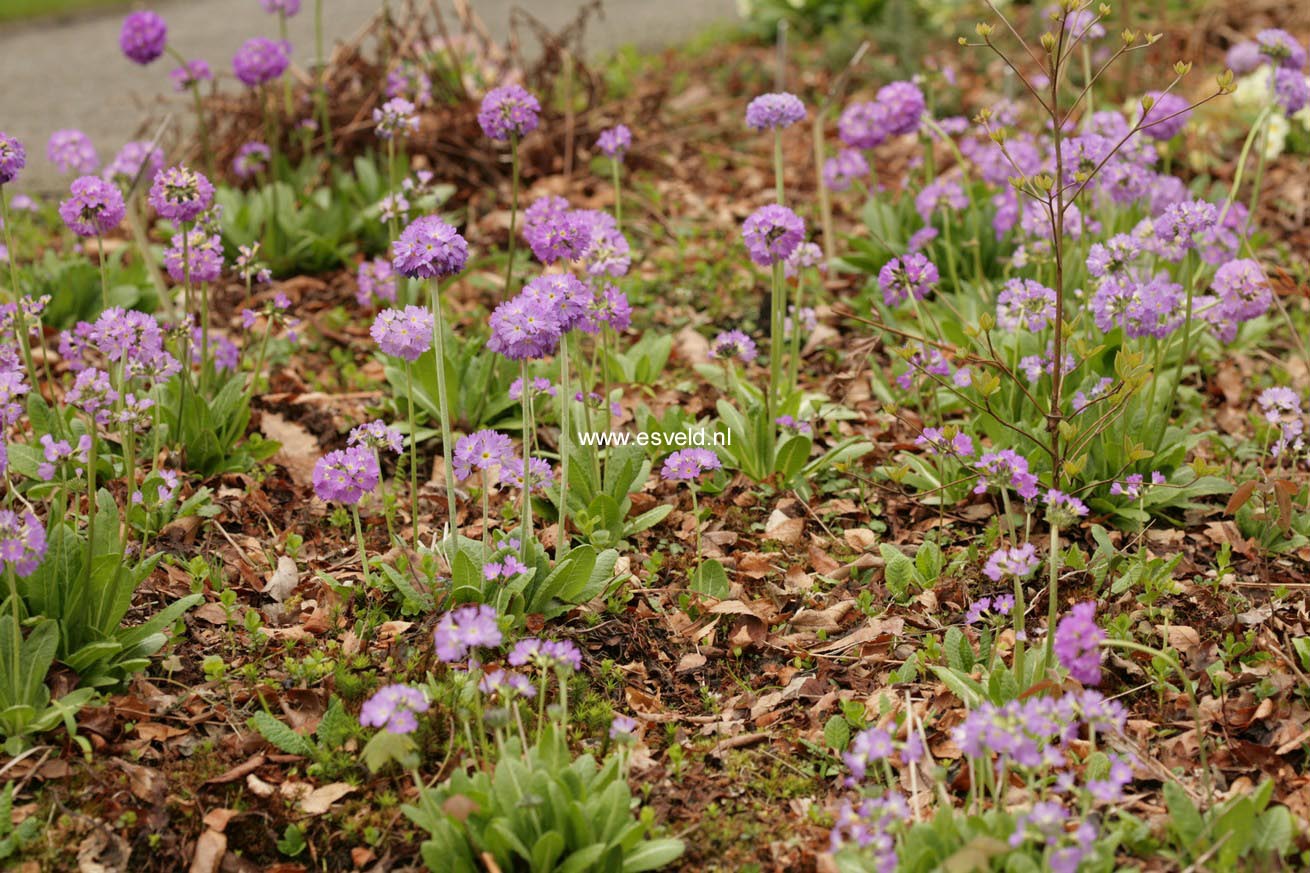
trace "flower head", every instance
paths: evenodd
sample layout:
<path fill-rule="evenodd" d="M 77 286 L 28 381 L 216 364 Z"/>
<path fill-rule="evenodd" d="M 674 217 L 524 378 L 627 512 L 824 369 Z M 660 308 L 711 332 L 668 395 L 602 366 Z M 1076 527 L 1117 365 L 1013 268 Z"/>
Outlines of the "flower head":
<path fill-rule="evenodd" d="M 179 222 L 189 222 L 194 220 L 212 204 L 214 191 L 213 186 L 204 175 L 183 165 L 176 165 L 157 172 L 148 196 L 149 202 L 162 218 Z"/>
<path fill-rule="evenodd" d="M 622 160 L 632 143 L 632 133 L 626 125 L 619 124 L 614 127 L 602 131 L 599 135 L 597 141 L 597 148 L 603 154 L 615 160 Z"/>
<path fill-rule="evenodd" d="M 505 142 L 514 137 L 521 137 L 537 128 L 541 108 L 537 98 L 518 85 L 509 85 L 492 89 L 483 97 L 478 115 L 478 121 L 485 135 L 494 141 Z"/>
<path fill-rule="evenodd" d="M 841 151 L 835 156 L 826 160 L 823 169 L 823 177 L 826 187 L 835 192 L 847 191 L 855 181 L 867 177 L 870 172 L 869 164 L 862 153 L 858 149 L 848 148 Z"/>
<path fill-rule="evenodd" d="M 984 573 L 989 579 L 998 582 L 1007 577 L 1027 577 L 1041 564 L 1032 543 L 1028 543 L 1011 549 L 1001 548 L 992 553 L 984 568 Z"/>
<path fill-rule="evenodd" d="M 357 282 L 356 300 L 362 306 L 368 306 L 380 302 L 392 303 L 396 302 L 397 286 L 396 277 L 390 261 L 384 258 L 376 258 L 360 263 L 356 274 Z"/>
<path fill-rule="evenodd" d="M 784 206 L 772 204 L 757 209 L 743 224 L 742 235 L 752 261 L 761 266 L 768 266 L 785 261 L 804 240 L 805 228 L 804 221 L 791 210 Z"/>
<path fill-rule="evenodd" d="M 1148 94 L 1155 101 L 1150 109 L 1143 111 L 1141 132 L 1151 138 L 1162 141 L 1172 139 L 1185 127 L 1191 116 L 1191 107 L 1186 99 L 1173 93 L 1153 91 Z"/>
<path fill-rule="evenodd" d="M 709 357 L 713 359 L 726 359 L 737 358 L 745 364 L 755 360 L 758 355 L 757 347 L 752 338 L 739 330 L 731 330 L 723 332 L 716 336 L 710 346 Z"/>
<path fill-rule="evenodd" d="M 921 253 L 911 253 L 898 258 L 893 258 L 880 269 L 878 276 L 878 283 L 883 293 L 884 301 L 888 306 L 895 307 L 912 297 L 918 300 L 926 298 L 940 279 L 939 271 L 935 264 Z"/>
<path fill-rule="evenodd" d="M 508 657 L 508 662 L 513 666 L 522 666 L 532 663 L 544 668 L 567 669 L 575 671 L 581 668 L 581 654 L 576 645 L 568 641 L 556 641 L 526 638 L 517 643 L 512 649 Z"/>
<path fill-rule="evenodd" d="M 807 112 L 801 100 L 793 94 L 785 92 L 763 94 L 753 99 L 748 105 L 745 117 L 747 126 L 756 131 L 786 128 L 805 119 Z"/>
<path fill-rule="evenodd" d="M 80 130 L 70 129 L 56 130 L 51 136 L 47 145 L 47 158 L 63 173 L 91 174 L 97 170 L 100 162 L 90 138 Z"/>
<path fill-rule="evenodd" d="M 423 690 L 404 684 L 391 684 L 380 689 L 361 707 L 360 722 L 364 726 L 380 728 L 394 734 L 409 734 L 418 728 L 416 713 L 428 712 L 429 703 Z"/>
<path fill-rule="evenodd" d="M 259 141 L 250 141 L 240 146 L 232 162 L 231 168 L 234 175 L 241 179 L 249 179 L 264 171 L 268 166 L 271 159 L 271 148 L 266 144 Z"/>
<path fill-rule="evenodd" d="M 573 211 L 568 211 L 525 227 L 524 235 L 535 257 L 544 264 L 549 265 L 562 260 L 573 261 L 581 259 L 592 244 L 592 223 L 585 214 Z"/>
<path fill-rule="evenodd" d="M 256 37 L 246 41 L 233 56 L 232 64 L 235 75 L 244 84 L 252 88 L 261 86 L 282 76 L 290 62 L 290 46 L 288 42 L 262 37 Z"/>
<path fill-rule="evenodd" d="M 363 445 L 376 450 L 388 450 L 399 455 L 403 449 L 404 440 L 401 432 L 380 420 L 376 420 L 353 428 L 348 435 L 348 445 Z"/>
<path fill-rule="evenodd" d="M 589 288 L 570 273 L 541 275 L 526 284 L 521 292 L 524 298 L 542 310 L 550 310 L 555 313 L 561 331 L 566 333 L 576 328 L 587 328 L 593 301 L 593 294 Z"/>
<path fill-rule="evenodd" d="M 1012 488 L 1027 501 L 1037 496 L 1037 477 L 1030 472 L 1027 460 L 1009 448 L 996 452 L 989 452 L 981 455 L 978 462 L 978 480 L 973 493 L 980 494 L 985 493 L 991 485 L 995 485 L 999 488 Z"/>
<path fill-rule="evenodd" d="M 1259 32 L 1256 38 L 1260 53 L 1271 60 L 1278 67 L 1295 70 L 1304 70 L 1307 62 L 1307 51 L 1294 36 L 1282 29 L 1267 29 Z"/>
<path fill-rule="evenodd" d="M 380 473 L 376 456 L 372 450 L 362 445 L 355 445 L 343 450 L 333 451 L 318 460 L 313 470 L 312 479 L 315 492 L 319 498 L 325 501 L 334 501 L 352 505 L 357 504 L 364 494 L 371 493 L 378 485 Z"/>
<path fill-rule="evenodd" d="M 124 200 L 117 186 L 97 176 L 82 176 L 74 181 L 70 187 L 71 196 L 60 204 L 59 210 L 61 218 L 72 231 L 82 237 L 101 236 L 116 227 L 124 218 L 126 211 Z"/>
<path fill-rule="evenodd" d="M 1030 331 L 1037 332 L 1050 325 L 1057 316 L 1055 292 L 1034 280 L 1015 277 L 1007 281 L 997 300 L 997 323 L 1002 329 L 1014 331 L 1024 328 Z"/>
<path fill-rule="evenodd" d="M 14 180 L 26 164 L 26 150 L 20 141 L 0 131 L 0 185 L 6 184 Z"/>
<path fill-rule="evenodd" d="M 558 346 L 563 330 L 558 311 L 546 304 L 540 296 L 522 293 L 496 307 L 489 319 L 491 334 L 486 346 L 491 350 L 513 360 L 535 359 L 551 355 Z"/>
<path fill-rule="evenodd" d="M 711 450 L 702 448 L 690 448 L 674 452 L 667 457 L 661 471 L 661 476 L 665 479 L 690 481 L 698 478 L 705 473 L 722 468 L 722 464 L 717 454 Z"/>
<path fill-rule="evenodd" d="M 299 13 L 301 6 L 301 0 L 259 0 L 260 4 L 267 13 L 283 15 L 288 18 L 292 17 Z"/>
<path fill-rule="evenodd" d="M 182 233 L 175 234 L 164 254 L 164 266 L 169 275 L 175 282 L 182 283 L 188 280 L 198 283 L 214 282 L 220 277 L 224 262 L 220 235 L 207 233 L 197 226 L 185 232 L 186 246 L 182 245 L 185 237 Z"/>
<path fill-rule="evenodd" d="M 212 81 L 213 73 L 208 62 L 202 59 L 192 59 L 183 63 L 183 65 L 172 70 L 169 75 L 174 87 L 175 91 L 181 92 L 197 86 L 201 81 Z"/>
<path fill-rule="evenodd" d="M 514 470 L 519 467 L 512 441 L 508 436 L 492 430 L 484 429 L 460 438 L 456 442 L 452 460 L 455 478 L 462 481 L 470 477 L 474 470 L 480 471 L 488 484 L 493 485 L 510 478 Z"/>
<path fill-rule="evenodd" d="M 162 17 L 151 11 L 132 12 L 124 19 L 120 33 L 119 44 L 124 54 L 131 60 L 145 66 L 164 54 L 167 40 L 167 26 Z"/>
<path fill-rule="evenodd" d="M 31 512 L 20 514 L 3 508 L 0 512 L 0 561 L 20 578 L 30 576 L 39 566 L 46 552 L 46 537 L 45 530 L 39 519 Z"/>
<path fill-rule="evenodd" d="M 419 123 L 415 105 L 405 98 L 396 97 L 389 100 L 381 106 L 374 109 L 372 117 L 376 127 L 377 135 L 384 140 L 407 137 L 418 129 Z"/>
<path fill-rule="evenodd" d="M 1076 604 L 1059 622 L 1055 631 L 1054 650 L 1061 665 L 1065 667 L 1075 679 L 1085 685 L 1098 685 L 1101 678 L 1101 652 L 1098 645 L 1106 638 L 1106 633 L 1097 626 L 1095 619 L 1095 604 L 1092 600 Z"/>
<path fill-rule="evenodd" d="M 371 335 L 383 352 L 411 363 L 432 347 L 434 322 L 432 314 L 424 307 L 410 305 L 402 309 L 385 309 L 377 315 L 370 331 Z"/>
<path fill-rule="evenodd" d="M 440 619 L 434 632 L 435 653 L 439 660 L 446 663 L 462 661 L 477 649 L 498 646 L 503 640 L 503 635 L 499 628 L 497 613 L 492 607 L 484 605 L 468 605 L 446 613 Z"/>
<path fill-rule="evenodd" d="M 455 228 L 436 216 L 422 216 L 412 222 L 403 230 L 393 246 L 393 266 L 397 272 L 411 278 L 438 278 L 452 275 L 464 269 L 468 258 L 468 244 Z"/>

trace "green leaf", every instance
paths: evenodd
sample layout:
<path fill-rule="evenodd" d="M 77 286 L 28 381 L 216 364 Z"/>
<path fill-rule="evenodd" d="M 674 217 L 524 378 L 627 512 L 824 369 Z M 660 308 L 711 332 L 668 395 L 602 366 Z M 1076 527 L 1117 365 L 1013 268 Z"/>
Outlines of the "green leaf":
<path fill-rule="evenodd" d="M 307 757 L 314 757 L 316 750 L 308 738 L 296 732 L 284 723 L 265 711 L 261 710 L 255 713 L 251 720 L 251 724 L 267 741 L 285 753 Z"/>
<path fill-rule="evenodd" d="M 681 857 L 685 850 L 683 841 L 667 838 L 644 842 L 627 855 L 623 862 L 622 873 L 639 873 L 664 867 Z"/>
<path fill-rule="evenodd" d="M 1205 830 L 1205 822 L 1198 810 L 1181 786 L 1174 782 L 1164 782 L 1163 793 L 1169 814 L 1168 826 L 1178 836 L 1180 845 L 1184 847 L 1194 847 Z"/>
<path fill-rule="evenodd" d="M 724 567 L 718 561 L 710 559 L 703 562 L 693 571 L 690 585 L 690 589 L 697 593 L 717 599 L 725 599 L 730 592 L 730 585 Z"/>
<path fill-rule="evenodd" d="M 833 715 L 826 722 L 824 728 L 824 739 L 828 746 L 837 752 L 845 751 L 849 743 L 851 735 L 851 728 L 849 723 L 843 715 Z"/>

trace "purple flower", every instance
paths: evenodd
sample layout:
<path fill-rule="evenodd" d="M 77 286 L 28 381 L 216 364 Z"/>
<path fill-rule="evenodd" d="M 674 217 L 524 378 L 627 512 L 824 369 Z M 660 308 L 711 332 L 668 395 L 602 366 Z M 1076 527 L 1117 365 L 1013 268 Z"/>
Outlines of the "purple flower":
<path fill-rule="evenodd" d="M 1054 291 L 1031 279 L 1012 278 L 1006 282 L 1004 288 L 998 297 L 997 324 L 1005 330 L 1016 331 L 1023 327 L 1034 332 L 1042 330 L 1051 324 L 1056 316 L 1056 295 Z"/>
<path fill-rule="evenodd" d="M 163 151 L 149 141 L 130 141 L 125 144 L 110 163 L 102 171 L 102 178 L 124 184 L 131 184 L 138 176 L 143 175 L 152 178 L 163 166 Z"/>
<path fill-rule="evenodd" d="M 1294 36 L 1282 29 L 1267 29 L 1259 32 L 1256 39 L 1261 54 L 1271 59 L 1277 66 L 1294 70 L 1304 70 L 1307 62 L 1307 51 Z"/>
<path fill-rule="evenodd" d="M 758 352 L 755 342 L 747 335 L 739 330 L 731 330 L 718 334 L 710 345 L 709 357 L 713 359 L 725 359 L 738 358 L 744 363 L 749 363 L 757 358 Z"/>
<path fill-rule="evenodd" d="M 888 112 L 885 106 L 873 101 L 853 103 L 845 109 L 839 118 L 838 127 L 839 136 L 842 142 L 852 149 L 872 149 L 884 142 L 889 136 Z"/>
<path fill-rule="evenodd" d="M 364 445 L 377 451 L 385 449 L 399 455 L 403 449 L 403 436 L 399 431 L 380 420 L 376 420 L 353 428 L 348 435 L 348 445 Z"/>
<path fill-rule="evenodd" d="M 266 169 L 271 158 L 271 148 L 261 141 L 253 141 L 242 144 L 232 162 L 231 168 L 234 175 L 243 180 L 257 175 Z"/>
<path fill-rule="evenodd" d="M 122 195 L 114 184 L 95 176 L 82 176 L 74 181 L 70 187 L 71 197 L 61 202 L 59 209 L 60 215 L 67 226 L 76 234 L 83 237 L 101 236 L 116 227 L 125 216 L 126 210 Z"/>
<path fill-rule="evenodd" d="M 1000 488 L 1012 488 L 1027 501 L 1037 497 L 1037 477 L 1030 473 L 1027 460 L 1012 450 L 1006 449 L 998 452 L 988 452 L 980 456 L 978 463 L 978 480 L 973 493 L 984 494 L 993 483 Z"/>
<path fill-rule="evenodd" d="M 360 306 L 369 306 L 379 302 L 395 303 L 398 284 L 390 261 L 384 258 L 376 258 L 360 264 L 357 273 L 357 286 L 356 299 Z"/>
<path fill-rule="evenodd" d="M 786 128 L 805 119 L 807 112 L 801 100 L 793 94 L 785 92 L 764 94 L 753 99 L 748 105 L 745 117 L 747 126 L 756 131 Z"/>
<path fill-rule="evenodd" d="M 522 296 L 530 303 L 542 310 L 554 311 L 562 333 L 566 333 L 574 329 L 587 327 L 593 303 L 593 295 L 590 289 L 571 274 L 546 274 L 528 282 L 522 290 Z"/>
<path fill-rule="evenodd" d="M 491 335 L 487 343 L 487 348 L 512 360 L 532 359 L 545 357 L 553 353 L 557 347 L 563 331 L 558 311 L 543 305 L 539 297 L 522 293 L 496 307 L 489 319 Z"/>
<path fill-rule="evenodd" d="M 625 293 L 613 285 L 607 285 L 601 294 L 596 296 L 593 303 L 592 318 L 595 322 L 607 324 L 616 332 L 621 333 L 630 326 L 632 310 Z"/>
<path fill-rule="evenodd" d="M 410 61 L 404 61 L 401 66 L 387 73 L 386 94 L 388 98 L 404 98 L 409 99 L 418 106 L 429 106 L 432 101 L 432 82 L 426 72 Z"/>
<path fill-rule="evenodd" d="M 633 142 L 631 132 L 626 125 L 619 124 L 614 127 L 602 131 L 599 135 L 597 141 L 597 148 L 603 154 L 615 160 L 621 161 Z"/>
<path fill-rule="evenodd" d="M 503 640 L 503 635 L 499 628 L 497 614 L 492 607 L 484 605 L 468 605 L 446 613 L 440 619 L 434 632 L 435 653 L 438 659 L 445 663 L 454 663 L 463 660 L 477 649 L 498 646 Z"/>
<path fill-rule="evenodd" d="M 147 200 L 162 218 L 183 223 L 193 221 L 212 204 L 214 191 L 213 186 L 203 174 L 179 164 L 160 171 L 155 175 Z"/>
<path fill-rule="evenodd" d="M 939 230 L 934 226 L 928 225 L 913 233 L 907 242 L 906 247 L 907 252 L 912 253 L 919 253 L 935 240 L 939 235 Z"/>
<path fill-rule="evenodd" d="M 99 166 L 99 159 L 89 137 L 81 131 L 73 129 L 56 130 L 50 137 L 47 147 L 47 158 L 63 173 L 75 173 L 83 175 L 94 173 Z"/>
<path fill-rule="evenodd" d="M 515 671 L 493 668 L 485 672 L 479 682 L 479 690 L 486 694 L 497 694 L 504 698 L 515 695 L 530 699 L 536 696 L 537 690 L 531 679 L 524 675 Z"/>
<path fill-rule="evenodd" d="M 419 122 L 415 105 L 407 99 L 397 97 L 389 100 L 380 107 L 375 108 L 372 115 L 377 135 L 382 139 L 387 140 L 399 137 L 403 139 L 419 129 Z"/>
<path fill-rule="evenodd" d="M 119 43 L 124 54 L 131 60 L 145 66 L 164 54 L 167 40 L 167 26 L 162 17 L 151 11 L 142 11 L 129 14 L 123 22 L 120 34 Z"/>
<path fill-rule="evenodd" d="M 990 555 L 984 569 L 984 574 L 995 583 L 1007 577 L 1027 577 L 1041 564 L 1036 554 L 1035 548 L 1030 542 L 1021 546 L 1009 549 L 998 549 Z"/>
<path fill-rule="evenodd" d="M 912 296 L 919 300 L 926 298 L 940 279 L 939 271 L 933 262 L 920 253 L 911 253 L 898 258 L 893 258 L 880 269 L 878 279 L 885 303 L 890 307 L 897 307 Z"/>
<path fill-rule="evenodd" d="M 492 430 L 484 429 L 457 439 L 452 459 L 454 475 L 459 482 L 469 478 L 474 470 L 481 471 L 486 485 L 494 485 L 507 480 L 515 469 L 520 467 L 511 439 L 507 436 Z"/>
<path fill-rule="evenodd" d="M 281 15 L 289 18 L 295 16 L 301 10 L 301 0 L 259 0 L 260 4 L 267 13 Z"/>
<path fill-rule="evenodd" d="M 805 232 L 804 222 L 791 210 L 781 205 L 771 204 L 756 210 L 743 224 L 742 235 L 752 261 L 761 266 L 768 266 L 785 261 L 803 241 Z"/>
<path fill-rule="evenodd" d="M 104 425 L 109 422 L 112 409 L 118 398 L 118 393 L 113 390 L 109 373 L 95 368 L 87 368 L 79 373 L 65 396 L 66 403 L 80 410 L 98 424 Z"/>
<path fill-rule="evenodd" d="M 586 216 L 573 211 L 569 211 L 546 220 L 537 222 L 524 228 L 524 235 L 533 253 L 543 264 L 550 265 L 562 260 L 573 261 L 581 259 L 591 245 L 592 239 L 592 225 Z"/>
<path fill-rule="evenodd" d="M 232 64 L 235 75 L 244 84 L 252 88 L 263 85 L 282 76 L 290 62 L 290 46 L 288 42 L 261 37 L 256 37 L 246 41 L 233 56 Z"/>
<path fill-rule="evenodd" d="M 1227 68 L 1231 70 L 1237 75 L 1243 75 L 1252 71 L 1262 63 L 1260 45 L 1253 41 L 1247 40 L 1231 45 L 1227 51 L 1225 61 Z"/>
<path fill-rule="evenodd" d="M 1197 299 L 1197 310 L 1202 318 L 1217 326 L 1221 340 L 1232 341 L 1240 325 L 1267 312 L 1273 301 L 1273 295 L 1263 270 L 1257 261 L 1249 259 L 1237 259 L 1223 264 L 1217 269 L 1211 284 L 1212 296 Z"/>
<path fill-rule="evenodd" d="M 181 92 L 197 86 L 202 81 L 210 81 L 214 78 L 209 64 L 204 59 L 192 59 L 183 63 L 183 65 L 171 71 L 169 75 L 176 92 Z"/>
<path fill-rule="evenodd" d="M 493 89 L 484 96 L 478 114 L 478 121 L 485 135 L 494 141 L 503 142 L 523 136 L 537 128 L 541 108 L 537 99 L 519 85 L 508 85 Z"/>
<path fill-rule="evenodd" d="M 418 728 L 418 722 L 415 714 L 428 712 L 429 702 L 421 689 L 405 684 L 391 684 L 380 689 L 361 707 L 360 722 L 362 726 L 379 728 L 394 734 L 409 734 Z"/>
<path fill-rule="evenodd" d="M 1274 94 L 1276 102 L 1281 106 L 1286 114 L 1291 115 L 1296 113 L 1305 107 L 1310 100 L 1310 85 L 1303 71 L 1294 69 L 1280 68 L 1274 72 Z"/>
<path fill-rule="evenodd" d="M 534 377 L 530 383 L 530 389 L 534 396 L 539 395 L 557 396 L 558 391 L 548 379 L 541 377 Z M 524 383 L 522 378 L 517 378 L 510 386 L 508 390 L 508 396 L 511 400 L 518 401 L 522 399 Z"/>
<path fill-rule="evenodd" d="M 0 131 L 0 185 L 7 184 L 15 179 L 26 164 L 26 150 L 20 141 Z"/>
<path fill-rule="evenodd" d="M 856 734 L 852 739 L 847 749 L 842 755 L 842 759 L 851 772 L 850 777 L 851 785 L 864 780 L 869 764 L 881 760 L 889 760 L 893 756 L 895 749 L 892 737 L 887 731 L 877 727 L 870 727 Z"/>
<path fill-rule="evenodd" d="M 1113 482 L 1109 488 L 1111 496 L 1122 496 L 1132 499 L 1139 499 L 1146 484 L 1143 474 L 1130 474 L 1121 482 Z M 1149 485 L 1158 485 L 1165 483 L 1165 477 L 1157 471 L 1152 473 Z"/>
<path fill-rule="evenodd" d="M 618 229 L 616 221 L 611 214 L 595 210 L 577 210 L 573 214 L 586 222 L 589 228 L 589 242 L 582 257 L 586 272 L 591 277 L 608 276 L 618 278 L 627 274 L 631 261 L 629 243 Z"/>
<path fill-rule="evenodd" d="M 963 432 L 957 432 L 948 440 L 942 428 L 930 427 L 925 427 L 919 436 L 915 440 L 916 445 L 926 448 L 931 455 L 945 454 L 963 458 L 972 456 L 974 449 L 973 439 Z"/>
<path fill-rule="evenodd" d="M 216 281 L 220 276 L 224 265 L 221 238 L 216 234 L 211 235 L 199 228 L 191 228 L 186 234 L 185 260 L 182 232 L 172 236 L 170 247 L 164 252 L 164 267 L 174 282 L 183 283 L 189 280 L 194 283 L 207 283 Z"/>
<path fill-rule="evenodd" d="M 468 246 L 466 241 L 452 226 L 436 216 L 422 216 L 412 222 L 403 230 L 393 246 L 393 266 L 397 272 L 411 278 L 439 278 L 452 275 L 464 269 L 468 258 Z"/>
<path fill-rule="evenodd" d="M 39 566 L 46 552 L 46 539 L 45 530 L 39 519 L 31 511 L 20 515 L 4 508 L 0 513 L 0 560 L 20 578 L 30 576 Z"/>
<path fill-rule="evenodd" d="M 542 491 L 554 484 L 554 471 L 549 462 L 542 458 L 533 457 L 528 460 L 528 479 L 532 491 Z M 524 472 L 522 464 L 516 464 L 507 471 L 509 483 L 520 489 L 524 489 Z"/>
<path fill-rule="evenodd" d="M 701 448 L 691 448 L 673 452 L 667 457 L 661 471 L 662 479 L 691 481 L 710 471 L 721 469 L 722 464 L 717 454 L 712 450 Z"/>
<path fill-rule="evenodd" d="M 1088 507 L 1079 499 L 1052 487 L 1046 493 L 1045 498 L 1048 508 L 1047 517 L 1053 521 L 1062 525 L 1072 524 L 1076 519 L 1087 516 L 1089 512 Z"/>
<path fill-rule="evenodd" d="M 619 714 L 613 717 L 608 735 L 612 741 L 621 742 L 628 742 L 634 739 L 639 724 L 631 717 Z"/>
<path fill-rule="evenodd" d="M 863 179 L 869 175 L 870 169 L 867 161 L 861 152 L 855 149 L 849 148 L 842 150 L 835 156 L 826 160 L 823 167 L 823 178 L 826 186 L 832 191 L 839 192 L 848 190 L 856 180 Z"/>
<path fill-rule="evenodd" d="M 933 216 L 940 211 L 948 214 L 946 220 L 950 220 L 949 213 L 964 210 L 968 205 L 968 199 L 959 183 L 950 179 L 939 179 L 925 186 L 915 199 L 916 211 L 925 223 L 930 222 Z"/>
<path fill-rule="evenodd" d="M 334 501 L 352 505 L 357 504 L 364 495 L 373 491 L 379 483 L 380 473 L 375 453 L 365 446 L 358 445 L 342 450 L 330 452 L 316 462 L 312 475 L 312 480 L 316 495 L 324 501 Z"/>
<path fill-rule="evenodd" d="M 581 654 L 576 645 L 568 641 L 553 641 L 534 638 L 524 638 L 513 647 L 507 659 L 511 666 L 522 666 L 532 663 L 544 668 L 567 669 L 575 672 L 581 668 Z"/>
<path fill-rule="evenodd" d="M 919 87 L 910 81 L 900 81 L 890 83 L 880 88 L 875 99 L 883 109 L 882 120 L 890 137 L 912 133 L 918 130 L 922 116 L 926 108 L 925 98 Z"/>
<path fill-rule="evenodd" d="M 1155 100 L 1151 109 L 1143 111 L 1141 131 L 1147 136 L 1160 141 L 1169 140 L 1178 134 L 1185 127 L 1191 116 L 1190 102 L 1176 94 L 1154 91 L 1147 95 Z"/>
<path fill-rule="evenodd" d="M 415 361 L 433 346 L 434 318 L 428 310 L 422 307 L 410 305 L 402 309 L 386 309 L 378 314 L 369 332 L 383 352 L 411 363 Z"/>
<path fill-rule="evenodd" d="M 1098 626 L 1095 619 L 1096 604 L 1092 600 L 1076 604 L 1059 622 L 1055 631 L 1054 650 L 1061 665 L 1067 669 L 1072 677 L 1085 685 L 1098 685 L 1101 679 L 1101 653 L 1099 645 L 1107 636 Z"/>
<path fill-rule="evenodd" d="M 815 243 L 806 241 L 800 244 L 784 262 L 784 276 L 788 278 L 795 278 L 801 271 L 815 266 L 821 271 L 826 271 L 827 266 L 824 262 L 822 249 Z M 790 306 L 789 311 L 789 321 L 795 307 Z M 813 325 L 808 325 L 807 329 L 813 330 Z M 790 333 L 790 326 L 785 330 Z M 805 307 L 812 312 L 812 308 Z"/>

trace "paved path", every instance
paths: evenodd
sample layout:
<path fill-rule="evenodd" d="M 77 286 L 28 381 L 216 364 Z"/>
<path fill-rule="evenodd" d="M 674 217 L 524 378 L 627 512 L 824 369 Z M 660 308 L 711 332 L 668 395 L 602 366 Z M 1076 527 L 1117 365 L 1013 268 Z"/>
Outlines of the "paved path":
<path fill-rule="evenodd" d="M 66 182 L 45 158 L 45 144 L 51 132 L 65 127 L 81 128 L 93 138 L 103 162 L 108 160 L 124 141 L 137 136 L 145 118 L 172 89 L 166 73 L 176 65 L 167 56 L 145 68 L 130 62 L 120 54 L 117 40 L 123 13 L 78 16 L 64 21 L 13 26 L 0 30 L 0 129 L 21 139 L 29 151 L 29 168 L 18 187 L 33 191 L 61 189 Z M 186 57 L 204 57 L 218 74 L 226 74 L 226 87 L 237 87 L 230 73 L 230 56 L 245 39 L 257 35 L 276 36 L 277 19 L 264 13 L 257 0 L 157 0 L 151 5 L 168 20 L 171 44 Z M 603 20 L 594 20 L 588 31 L 588 51 L 601 54 L 627 43 L 650 49 L 689 37 L 707 25 L 735 17 L 735 0 L 606 0 Z M 554 27 L 572 20 L 580 0 L 469 0 L 497 39 L 507 31 L 509 9 L 517 5 Z M 352 36 L 380 8 L 380 0 L 323 0 L 327 43 Z M 299 63 L 313 61 L 313 0 L 304 0 L 304 11 L 290 21 L 290 34 Z"/>

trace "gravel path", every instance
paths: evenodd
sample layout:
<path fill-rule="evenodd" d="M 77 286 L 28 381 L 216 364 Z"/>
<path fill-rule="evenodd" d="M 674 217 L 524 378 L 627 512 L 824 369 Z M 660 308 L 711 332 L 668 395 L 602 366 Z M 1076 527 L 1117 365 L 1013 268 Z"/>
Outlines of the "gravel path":
<path fill-rule="evenodd" d="M 23 140 L 29 152 L 29 167 L 18 187 L 31 191 L 62 190 L 66 182 L 44 157 L 45 143 L 53 130 L 70 127 L 84 129 L 97 145 L 102 161 L 108 160 L 124 141 L 141 135 L 143 120 L 172 89 L 166 73 L 176 65 L 167 56 L 149 67 L 139 67 L 122 56 L 117 43 L 122 13 L 0 28 L 0 129 Z M 256 0 L 163 0 L 152 4 L 169 22 L 171 44 L 187 57 L 203 57 L 233 87 L 228 59 L 243 40 L 256 35 L 276 36 L 276 18 L 265 14 Z M 690 37 L 707 25 L 735 17 L 735 0 L 606 0 L 603 20 L 594 20 L 588 31 L 588 50 L 601 54 L 628 43 L 649 49 Z M 469 0 L 497 39 L 507 31 L 509 9 L 517 5 L 554 27 L 569 22 L 576 13 L 580 0 Z M 326 42 L 350 38 L 380 7 L 379 0 L 323 0 Z M 313 60 L 313 0 L 304 0 L 304 12 L 290 20 L 290 34 L 299 64 Z"/>

